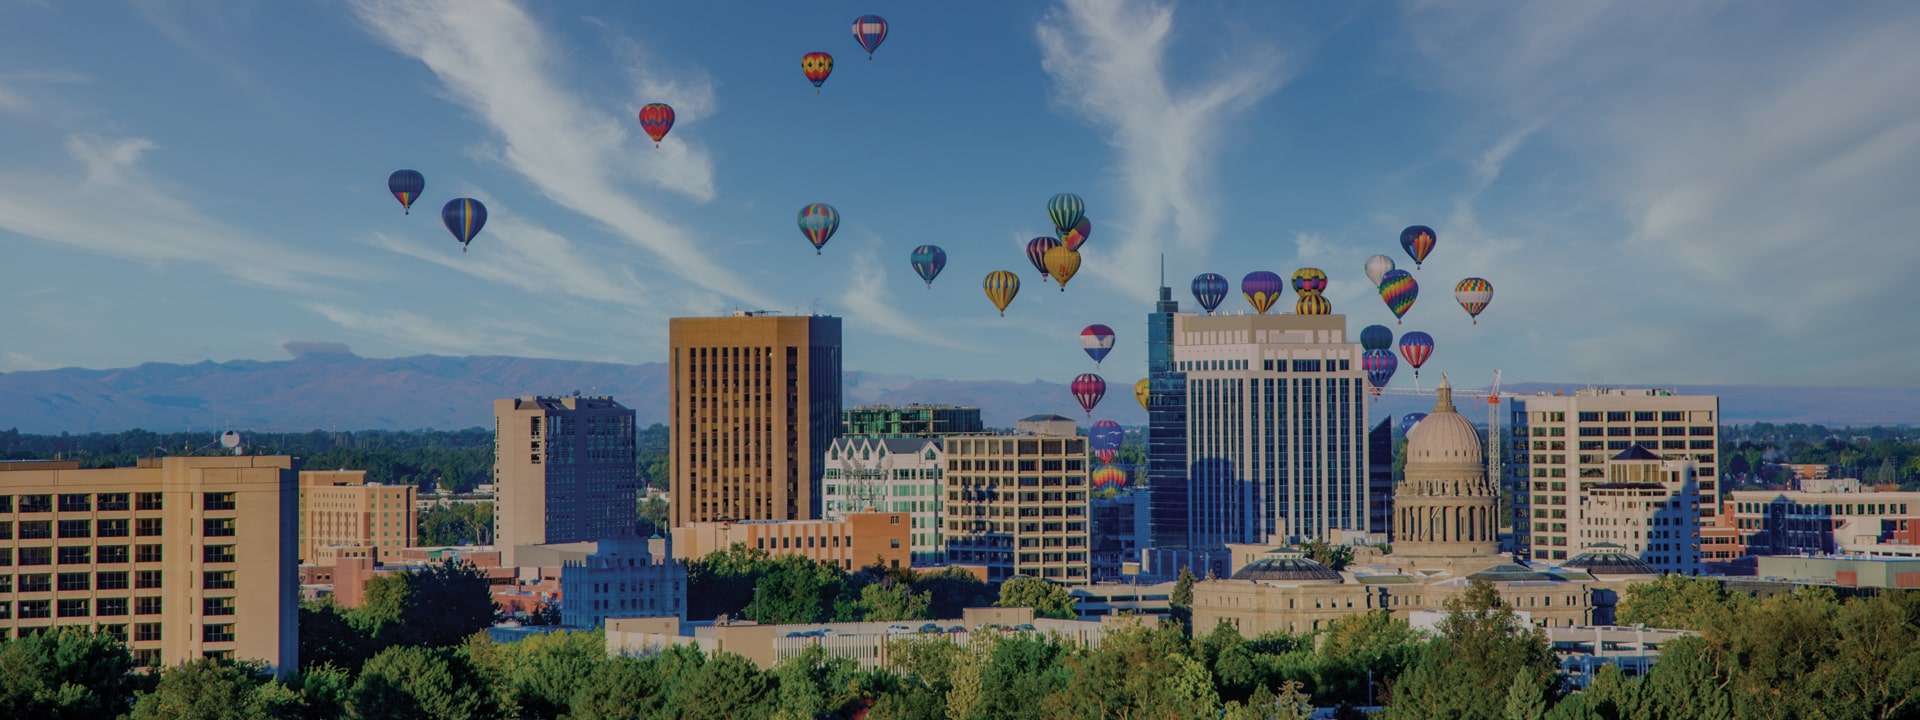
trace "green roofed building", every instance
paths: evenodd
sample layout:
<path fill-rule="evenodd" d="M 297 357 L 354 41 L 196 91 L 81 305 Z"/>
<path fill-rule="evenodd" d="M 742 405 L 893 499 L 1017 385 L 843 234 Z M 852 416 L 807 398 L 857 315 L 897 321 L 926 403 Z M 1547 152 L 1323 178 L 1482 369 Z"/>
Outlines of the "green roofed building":
<path fill-rule="evenodd" d="M 980 408 L 930 404 L 911 404 L 904 406 L 873 405 L 843 410 L 843 435 L 882 438 L 935 438 L 953 434 L 978 433 L 984 430 Z"/>

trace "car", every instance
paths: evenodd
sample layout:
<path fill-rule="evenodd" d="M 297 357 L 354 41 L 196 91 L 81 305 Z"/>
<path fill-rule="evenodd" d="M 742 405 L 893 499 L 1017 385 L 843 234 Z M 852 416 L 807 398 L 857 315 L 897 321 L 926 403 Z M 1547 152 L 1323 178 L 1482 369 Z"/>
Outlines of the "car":
<path fill-rule="evenodd" d="M 919 627 L 918 632 L 925 633 L 936 633 L 941 632 L 941 627 L 936 623 L 928 622 Z"/>
<path fill-rule="evenodd" d="M 1037 628 L 1031 624 L 1020 624 L 1013 629 L 1030 632 L 1037 631 Z"/>

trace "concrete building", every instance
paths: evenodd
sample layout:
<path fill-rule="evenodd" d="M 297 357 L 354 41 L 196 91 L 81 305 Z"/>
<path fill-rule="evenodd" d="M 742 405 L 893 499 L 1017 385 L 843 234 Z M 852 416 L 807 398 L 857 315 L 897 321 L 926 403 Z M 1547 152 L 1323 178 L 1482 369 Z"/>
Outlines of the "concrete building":
<path fill-rule="evenodd" d="M 667 540 L 656 536 L 648 540 L 629 534 L 601 540 L 595 552 L 578 562 L 567 562 L 561 569 L 561 625 L 568 628 L 591 629 L 603 626 L 608 618 L 641 616 L 687 618 L 687 565 L 673 557 Z"/>
<path fill-rule="evenodd" d="M 1879 557 L 1920 557 L 1920 492 L 1878 492 L 1853 484 L 1836 483 L 1828 486 L 1838 492 L 1776 491 L 1734 491 L 1729 494 L 1725 511 L 1738 535 L 1736 546 L 1746 555 L 1791 555 L 1804 554 Z"/>
<path fill-rule="evenodd" d="M 1697 575 L 1702 572 L 1700 538 L 1700 503 L 1692 460 L 1667 460 L 1647 449 L 1634 446 L 1613 457 L 1607 464 L 1608 481 L 1594 486 L 1583 494 L 1577 543 L 1582 550 L 1601 544 L 1617 545 L 1662 573 Z"/>
<path fill-rule="evenodd" d="M 0 608 L 0 634 L 16 638 L 57 626 L 97 627 L 125 641 L 135 661 L 145 666 L 174 665 L 207 657 L 262 661 L 284 678 L 297 670 L 298 568 L 298 477 L 287 455 L 150 458 L 128 468 L 81 470 L 76 463 L 0 462 Z"/>
<path fill-rule="evenodd" d="M 989 582 L 1000 582 L 1019 574 L 1069 584 L 1083 584 L 1091 581 L 1087 438 L 1071 433 L 1060 434 L 1057 421 L 1044 419 L 1020 422 L 1014 435 L 966 435 L 947 438 L 946 507 L 947 562 L 987 566 Z"/>
<path fill-rule="evenodd" d="M 304 471 L 299 472 L 299 560 L 304 563 L 329 565 L 336 552 L 321 552 L 324 547 L 375 547 L 392 553 L 415 544 L 418 524 L 414 487 L 366 483 L 363 470 Z"/>
<path fill-rule="evenodd" d="M 836 439 L 829 447 L 823 473 L 824 518 L 837 521 L 850 512 L 902 512 L 911 514 L 911 560 L 916 566 L 942 562 L 944 547 L 943 521 L 945 456 L 940 439 L 920 438 L 881 438 L 848 436 Z"/>
<path fill-rule="evenodd" d="M 1170 598 L 1175 583 L 1170 581 L 1150 584 L 1137 584 L 1122 582 L 1103 582 L 1071 588 L 1069 592 L 1074 599 L 1076 612 L 1080 620 L 1097 620 L 1102 617 L 1114 615 L 1130 615 L 1147 617 L 1151 621 L 1156 618 L 1170 617 L 1172 610 Z"/>
<path fill-rule="evenodd" d="M 1577 535 L 1583 492 L 1606 481 L 1607 459 L 1631 447 L 1640 447 L 1670 459 L 1689 459 L 1695 462 L 1703 522 L 1710 523 L 1720 501 L 1718 445 L 1719 397 L 1675 394 L 1668 390 L 1587 388 L 1568 395 L 1529 395 L 1510 398 L 1511 428 L 1506 447 L 1507 487 L 1513 492 L 1514 538 L 1519 553 L 1536 561 L 1561 561 L 1578 552 Z"/>
<path fill-rule="evenodd" d="M 962 618 L 932 621 L 832 623 L 764 625 L 750 622 L 712 623 L 685 623 L 670 617 L 642 617 L 609 619 L 606 624 L 607 653 L 611 657 L 641 657 L 655 654 L 675 645 L 691 645 L 706 653 L 729 652 L 745 657 L 767 670 L 816 646 L 831 656 L 853 660 L 864 670 L 889 666 L 889 641 L 910 638 L 945 640 L 965 647 L 975 635 L 997 634 L 1048 637 L 1060 643 L 1095 648 L 1108 632 L 1137 625 L 1142 620 L 1132 617 L 1106 617 L 1096 621 L 1066 620 L 1036 617 L 1031 608 L 966 608 Z"/>
<path fill-rule="evenodd" d="M 508 567 L 516 565 L 515 548 L 522 545 L 592 541 L 633 531 L 638 521 L 636 494 L 639 486 L 635 456 L 635 412 L 607 396 L 529 397 L 495 400 L 496 435 L 495 474 L 495 541 Z"/>
<path fill-rule="evenodd" d="M 877 564 L 889 568 L 909 567 L 911 563 L 911 514 L 876 512 L 872 513 L 844 513 L 841 520 L 704 522 L 691 523 L 672 529 L 672 547 L 675 557 L 685 560 L 698 559 L 738 544 L 774 555 L 796 554 L 818 561 L 838 564 L 844 569 L 853 570 Z"/>
<path fill-rule="evenodd" d="M 1763 578 L 1777 578 L 1796 583 L 1830 585 L 1847 588 L 1889 588 L 1920 589 L 1920 557 L 1873 557 L 1851 556 L 1816 557 L 1768 557 L 1757 558 L 1756 576 Z"/>
<path fill-rule="evenodd" d="M 670 321 L 672 524 L 676 527 L 695 522 L 761 520 L 810 520 L 822 518 L 823 458 L 842 425 L 841 388 L 841 319 L 828 316 L 779 316 L 755 310 L 718 318 L 675 318 Z"/>
<path fill-rule="evenodd" d="M 938 438 L 953 434 L 978 433 L 985 429 L 979 408 L 936 404 L 912 404 L 904 406 L 873 405 L 846 409 L 843 413 L 842 435 L 884 438 Z"/>

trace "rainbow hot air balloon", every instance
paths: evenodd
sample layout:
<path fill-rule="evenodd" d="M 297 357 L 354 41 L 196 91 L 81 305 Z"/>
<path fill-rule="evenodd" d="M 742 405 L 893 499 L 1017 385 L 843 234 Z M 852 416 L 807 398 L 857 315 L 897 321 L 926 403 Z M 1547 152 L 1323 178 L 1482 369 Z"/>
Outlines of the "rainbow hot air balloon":
<path fill-rule="evenodd" d="M 887 36 L 888 28 L 887 22 L 879 15 L 864 15 L 854 20 L 852 24 L 852 33 L 861 47 L 869 53 L 870 58 Z"/>
<path fill-rule="evenodd" d="M 1423 261 L 1431 252 L 1437 242 L 1437 234 L 1429 227 L 1420 225 L 1406 227 L 1402 232 L 1400 238 L 1400 244 L 1410 257 L 1416 261 L 1417 270 Z"/>
<path fill-rule="evenodd" d="M 1098 458 L 1104 463 L 1111 463 L 1124 441 L 1124 431 L 1119 424 L 1111 420 L 1102 420 L 1095 423 L 1089 430 L 1089 447 Z"/>
<path fill-rule="evenodd" d="M 1362 358 L 1362 368 L 1365 372 L 1371 387 L 1371 393 L 1377 399 L 1382 389 L 1389 383 L 1398 365 L 1398 361 L 1392 352 L 1388 350 L 1372 350 L 1366 352 Z"/>
<path fill-rule="evenodd" d="M 1426 417 L 1427 413 L 1411 413 L 1402 417 L 1398 429 L 1403 436 L 1414 427 L 1413 426 Z"/>
<path fill-rule="evenodd" d="M 1045 257 L 1047 252 L 1056 247 L 1062 247 L 1062 242 L 1050 236 L 1032 238 L 1027 245 L 1026 252 L 1029 259 L 1044 278 L 1050 276 Z"/>
<path fill-rule="evenodd" d="M 798 225 L 803 234 L 816 249 L 816 255 L 821 255 L 821 249 L 836 231 L 840 221 L 839 213 L 832 206 L 822 203 L 813 203 L 803 207 L 798 216 Z"/>
<path fill-rule="evenodd" d="M 1264 315 L 1281 296 L 1286 285 L 1280 276 L 1275 273 L 1263 270 L 1250 273 L 1243 277 L 1241 288 L 1244 297 L 1258 313 Z"/>
<path fill-rule="evenodd" d="M 1394 338 L 1392 330 L 1381 325 L 1370 325 L 1362 329 L 1361 336 L 1361 344 L 1365 350 L 1387 350 L 1393 345 Z"/>
<path fill-rule="evenodd" d="M 410 207 L 419 197 L 424 188 L 424 176 L 417 171 L 409 169 L 402 169 L 392 173 L 389 178 L 389 190 L 399 201 L 403 206 L 403 214 L 410 214 Z"/>
<path fill-rule="evenodd" d="M 1457 301 L 1470 315 L 1473 319 L 1473 323 L 1477 325 L 1477 317 L 1490 303 L 1493 296 L 1493 287 L 1487 280 L 1476 277 L 1470 277 L 1460 281 L 1456 286 L 1455 295 Z"/>
<path fill-rule="evenodd" d="M 1091 373 L 1083 373 L 1075 378 L 1070 385 L 1071 392 L 1090 418 L 1092 409 L 1096 406 L 1104 395 L 1106 384 L 1101 376 Z"/>
<path fill-rule="evenodd" d="M 1397 319 L 1403 318 L 1413 305 L 1418 295 L 1418 285 L 1409 272 L 1396 269 L 1385 274 L 1379 289 L 1380 295 L 1387 306 L 1395 315 Z"/>
<path fill-rule="evenodd" d="M 1006 308 L 1018 293 L 1020 285 L 1018 278 L 1012 272 L 1004 270 L 996 270 L 987 275 L 984 282 L 984 289 L 991 302 L 998 308 L 1002 317 Z"/>
<path fill-rule="evenodd" d="M 651 103 L 643 107 L 638 114 L 638 119 L 643 129 L 656 143 L 656 148 L 660 147 L 659 142 L 667 135 L 674 123 L 675 113 L 671 107 L 662 103 Z"/>
<path fill-rule="evenodd" d="M 1067 247 L 1077 252 L 1090 236 L 1091 224 L 1089 219 L 1082 217 L 1077 224 L 1062 233 L 1061 242 Z"/>
<path fill-rule="evenodd" d="M 1204 273 L 1195 277 L 1191 286 L 1193 295 L 1203 308 L 1211 315 L 1224 299 L 1229 291 L 1230 285 L 1226 278 L 1216 273 Z"/>
<path fill-rule="evenodd" d="M 911 265 L 915 271 L 925 282 L 929 290 L 932 282 L 945 267 L 947 260 L 946 254 L 942 248 L 934 245 L 922 245 L 915 249 L 910 258 Z"/>
<path fill-rule="evenodd" d="M 1067 283 L 1077 272 L 1081 264 L 1081 255 L 1063 245 L 1046 251 L 1045 259 L 1049 273 L 1059 284 L 1063 293 Z"/>
<path fill-rule="evenodd" d="M 1149 402 L 1150 400 L 1150 379 L 1143 378 L 1137 382 L 1134 388 L 1134 394 L 1137 400 L 1143 409 L 1150 410 Z"/>
<path fill-rule="evenodd" d="M 1419 368 L 1428 360 L 1434 349 L 1434 342 L 1430 335 L 1421 331 L 1412 331 L 1402 335 L 1399 341 L 1399 349 L 1401 354 L 1414 369 L 1415 378 L 1419 377 Z"/>
<path fill-rule="evenodd" d="M 1080 334 L 1080 340 L 1086 353 L 1099 364 L 1110 351 L 1114 345 L 1115 335 L 1111 328 L 1103 324 L 1094 324 L 1086 327 Z"/>
<path fill-rule="evenodd" d="M 1095 490 L 1123 487 L 1126 483 L 1127 479 L 1126 472 L 1109 464 L 1094 471 L 1091 475 L 1090 480 Z"/>
<path fill-rule="evenodd" d="M 819 89 L 831 74 L 833 67 L 833 59 L 830 54 L 823 52 L 810 52 L 803 55 L 802 66 L 804 75 L 816 88 L 816 94 L 820 93 Z"/>
<path fill-rule="evenodd" d="M 1052 197 L 1047 204 L 1047 212 L 1056 229 L 1061 235 L 1065 235 L 1068 231 L 1076 227 L 1084 216 L 1085 207 L 1084 202 L 1079 196 L 1069 193 L 1060 193 Z"/>
<path fill-rule="evenodd" d="M 1330 301 L 1318 293 L 1312 293 L 1301 297 L 1296 301 L 1295 314 L 1302 315 L 1326 315 L 1331 314 L 1332 307 Z"/>
<path fill-rule="evenodd" d="M 442 209 L 443 223 L 462 245 L 465 253 L 472 239 L 481 231 L 487 221 L 487 212 L 485 207 L 480 201 L 469 198 L 456 198 L 448 202 Z"/>
<path fill-rule="evenodd" d="M 1317 268 L 1300 268 L 1292 275 L 1292 286 L 1297 295 L 1304 297 L 1321 293 L 1326 289 L 1328 282 L 1327 275 L 1321 270 Z"/>
<path fill-rule="evenodd" d="M 1375 255 L 1368 258 L 1365 264 L 1365 271 L 1370 280 L 1377 288 L 1381 283 L 1386 273 L 1395 269 L 1395 263 L 1390 257 L 1383 255 Z"/>

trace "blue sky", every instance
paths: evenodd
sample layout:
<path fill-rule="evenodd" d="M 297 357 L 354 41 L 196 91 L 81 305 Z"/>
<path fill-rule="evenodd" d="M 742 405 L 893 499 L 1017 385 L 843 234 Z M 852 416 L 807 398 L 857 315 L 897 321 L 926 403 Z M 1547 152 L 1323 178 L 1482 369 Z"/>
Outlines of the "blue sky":
<path fill-rule="evenodd" d="M 63 3 L 0 1 L 0 295 L 0 371 L 284 357 L 288 341 L 347 343 L 359 355 L 506 354 L 629 362 L 663 361 L 667 317 L 754 307 L 845 316 L 848 368 L 929 377 L 1067 380 L 1090 367 L 1074 336 L 1086 323 L 1108 323 L 1120 338 L 1103 371 L 1122 386 L 1144 373 L 1144 332 L 1161 256 L 1184 307 L 1193 274 L 1322 267 L 1352 328 L 1393 319 L 1366 282 L 1362 261 L 1379 252 L 1408 267 L 1396 236 L 1409 223 L 1435 226 L 1441 242 L 1417 277 L 1424 293 L 1400 329 L 1432 332 L 1439 346 L 1428 366 L 1469 378 L 1608 383 L 1920 385 L 1920 352 L 1906 290 L 1920 265 L 1920 48 L 1920 5 L 1909 3 L 1326 3 L 1089 1 L 945 4 L 583 2 L 519 4 L 498 0 Z M 1050 232 L 1043 204 L 1063 190 L 1084 196 L 1094 227 L 1083 270 L 1064 293 L 1044 284 L 1020 252 L 1026 239 Z M 438 221 L 438 206 L 455 195 L 482 198 L 492 218 L 465 255 Z M 793 224 L 800 206 L 833 203 L 844 223 L 819 258 Z M 1492 280 L 1497 298 L 1476 327 L 1451 299 L 1452 283 L 1471 274 Z M 999 268 L 1018 271 L 1025 286 L 1003 320 L 979 290 L 982 276 Z M 672 103 L 679 122 L 657 151 L 633 118 L 647 101 Z M 383 182 L 402 166 L 426 173 L 425 198 L 405 217 Z M 848 33 L 851 19 L 880 11 L 892 32 L 871 62 Z M 906 260 L 921 242 L 944 246 L 951 263 L 929 291 Z M 837 69 L 817 96 L 797 65 L 813 49 L 834 53 Z"/>

